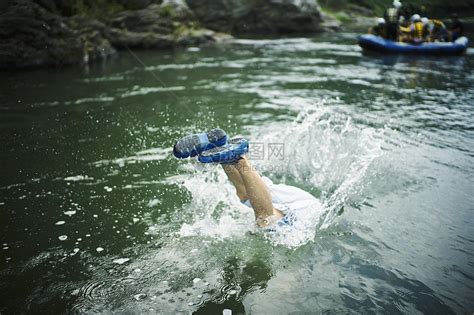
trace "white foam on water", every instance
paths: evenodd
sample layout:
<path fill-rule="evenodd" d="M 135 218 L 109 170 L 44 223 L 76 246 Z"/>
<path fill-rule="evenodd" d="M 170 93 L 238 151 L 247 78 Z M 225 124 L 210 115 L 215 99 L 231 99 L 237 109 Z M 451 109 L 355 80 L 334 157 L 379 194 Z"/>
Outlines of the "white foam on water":
<path fill-rule="evenodd" d="M 160 202 L 160 200 L 155 198 L 156 199 L 151 199 L 147 204 L 148 207 L 153 207 L 159 204 Z"/>
<path fill-rule="evenodd" d="M 114 97 L 106 96 L 97 96 L 99 97 L 84 98 L 74 101 L 74 104 L 93 103 L 102 102 L 111 102 L 115 100 L 115 98 Z"/>
<path fill-rule="evenodd" d="M 193 213 L 195 218 L 192 222 L 183 224 L 179 232 L 181 237 L 197 236 L 197 235 L 219 239 L 223 239 L 232 237 L 243 236 L 246 232 L 254 229 L 254 215 L 252 210 L 241 204 L 235 193 L 235 189 L 228 181 L 226 176 L 219 166 L 206 166 L 198 172 L 202 173 L 195 176 L 186 176 L 182 184 L 192 195 L 192 200 L 187 210 Z M 195 167 L 202 168 L 203 166 L 195 164 Z M 193 167 L 191 164 L 187 167 Z"/>
<path fill-rule="evenodd" d="M 307 38 L 285 38 L 283 39 L 272 39 L 266 40 L 260 39 L 256 40 L 250 39 L 240 39 L 234 40 L 235 43 L 240 45 L 261 46 L 265 46 L 269 49 L 276 50 L 283 52 L 323 51 L 327 50 L 334 54 L 334 52 L 341 51 L 352 52 L 361 50 L 359 46 L 354 45 L 333 43 L 334 42 L 316 42 L 311 39 Z"/>
<path fill-rule="evenodd" d="M 131 260 L 129 259 L 131 258 L 120 258 L 113 260 L 113 264 L 114 263 L 121 265 Z"/>
<path fill-rule="evenodd" d="M 86 175 L 77 175 L 75 176 L 70 176 L 63 179 L 66 181 L 79 181 L 88 180 L 92 180 L 94 179 Z"/>
<path fill-rule="evenodd" d="M 340 208 L 353 199 L 364 199 L 359 194 L 364 186 L 371 182 L 367 172 L 375 160 L 383 155 L 382 145 L 384 141 L 383 136 L 385 129 L 378 129 L 354 124 L 349 116 L 321 103 L 300 112 L 294 122 L 286 126 L 272 124 L 259 129 L 251 140 L 266 144 L 277 143 L 282 143 L 284 147 L 284 158 L 280 159 L 269 156 L 255 164 L 259 169 L 272 175 L 281 177 L 285 180 L 290 179 L 310 189 L 315 188 L 320 190 L 325 214 L 319 224 L 320 228 L 327 228 L 332 222 Z"/>
<path fill-rule="evenodd" d="M 136 301 L 139 301 L 144 299 L 148 296 L 146 294 L 140 293 L 138 294 L 137 294 L 133 296 Z"/>
<path fill-rule="evenodd" d="M 118 75 L 112 75 L 110 76 L 99 77 L 93 78 L 88 78 L 83 80 L 83 82 L 89 83 L 104 82 L 116 81 L 120 81 L 124 80 L 124 76 Z"/>
<path fill-rule="evenodd" d="M 265 232 L 265 237 L 275 244 L 283 245 L 290 248 L 294 248 L 302 245 L 314 239 L 317 231 L 317 227 L 320 222 L 321 217 L 324 212 L 323 206 L 319 203 L 315 203 L 314 205 L 301 210 L 294 213 L 296 218 L 290 226 L 286 225 L 281 226 L 277 225 L 268 232 Z"/>
<path fill-rule="evenodd" d="M 172 152 L 172 148 L 153 148 L 137 152 L 133 156 L 108 160 L 102 160 L 94 162 L 93 163 L 96 167 L 109 165 L 114 164 L 118 165 L 122 167 L 126 164 L 132 164 L 140 162 L 158 161 L 163 160 L 169 157 L 170 153 Z"/>
<path fill-rule="evenodd" d="M 265 233 L 266 237 L 275 244 L 293 248 L 314 240 L 318 229 L 330 227 L 342 207 L 355 200 L 363 201 L 364 197 L 361 192 L 365 185 L 370 183 L 370 170 L 374 160 L 383 154 L 382 146 L 384 129 L 355 125 L 348 114 L 322 104 L 312 104 L 309 109 L 300 110 L 295 120 L 291 122 L 274 122 L 261 126 L 251 127 L 251 142 L 262 143 L 265 147 L 266 156 L 262 159 L 252 161 L 257 170 L 266 175 L 276 183 L 295 185 L 309 192 L 320 191 L 321 204 L 317 203 L 305 210 L 296 213 L 297 219 L 291 227 L 276 227 L 274 232 Z M 256 231 L 253 210 L 241 204 L 235 194 L 235 189 L 229 182 L 226 176 L 219 166 L 205 166 L 189 163 L 182 166 L 195 175 L 176 176 L 167 180 L 183 186 L 191 193 L 192 199 L 185 211 L 193 212 L 193 219 L 181 226 L 179 233 L 181 237 L 201 236 L 219 239 L 234 237 L 244 237 L 247 232 Z M 284 158 L 270 157 L 269 144 L 284 144 Z"/>
<path fill-rule="evenodd" d="M 171 91 L 175 92 L 177 91 L 181 91 L 185 90 L 185 86 L 179 86 L 157 87 L 140 87 L 136 86 L 130 91 L 128 91 L 122 94 L 121 95 L 122 98 L 138 96 L 145 95 L 153 93 L 167 92 Z"/>

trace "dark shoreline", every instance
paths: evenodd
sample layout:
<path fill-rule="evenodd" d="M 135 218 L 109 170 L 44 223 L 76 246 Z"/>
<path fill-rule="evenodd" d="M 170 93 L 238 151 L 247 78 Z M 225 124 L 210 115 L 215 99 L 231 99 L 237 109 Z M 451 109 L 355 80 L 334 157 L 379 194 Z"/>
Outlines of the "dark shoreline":
<path fill-rule="evenodd" d="M 85 65 L 112 58 L 122 50 L 168 50 L 191 46 L 200 46 L 229 41 L 233 35 L 237 38 L 262 38 L 314 36 L 323 32 L 336 32 L 340 30 L 365 33 L 368 27 L 373 25 L 375 17 L 370 9 L 354 5 L 345 11 L 333 11 L 325 7 L 315 7 L 310 10 L 287 5 L 282 7 L 266 5 L 267 12 L 258 21 L 249 13 L 244 16 L 235 16 L 221 12 L 225 6 L 217 6 L 208 12 L 188 7 L 186 3 L 172 0 L 158 4 L 149 4 L 142 9 L 122 10 L 97 20 L 94 16 L 80 15 L 64 16 L 37 3 L 56 1 L 46 0 L 36 3 L 25 0 L 11 0 L 0 15 L 0 71 L 6 73 L 22 69 L 29 70 L 42 67 L 59 68 L 70 65 Z M 471 34 L 474 29 L 474 16 L 465 21 L 466 32 Z M 200 3 L 207 3 L 206 0 L 186 0 L 195 6 Z M 248 23 L 241 26 L 235 22 L 245 18 L 250 19 Z M 229 25 L 223 24 L 222 19 L 230 19 Z M 246 8 L 253 11 L 261 8 Z"/>
<path fill-rule="evenodd" d="M 129 9 L 119 3 L 132 3 L 137 1 L 113 0 L 102 1 L 103 9 L 96 1 L 91 7 L 79 9 L 73 6 L 68 9 L 57 9 L 64 3 L 59 0 L 43 0 L 34 2 L 27 0 L 9 0 L 2 8 L 0 15 L 0 70 L 85 64 L 109 58 L 120 50 L 137 49 L 149 49 L 156 50 L 187 46 L 202 45 L 229 40 L 234 33 L 270 34 L 317 33 L 327 28 L 337 28 L 338 24 L 330 19 L 324 19 L 317 5 L 308 7 L 297 2 L 273 3 L 269 2 L 249 1 L 230 12 L 226 1 L 189 0 L 185 1 L 175 0 L 156 0 L 138 1 L 142 5 L 137 9 Z M 72 5 L 85 2 L 71 0 Z M 106 11 L 101 15 L 100 8 Z"/>

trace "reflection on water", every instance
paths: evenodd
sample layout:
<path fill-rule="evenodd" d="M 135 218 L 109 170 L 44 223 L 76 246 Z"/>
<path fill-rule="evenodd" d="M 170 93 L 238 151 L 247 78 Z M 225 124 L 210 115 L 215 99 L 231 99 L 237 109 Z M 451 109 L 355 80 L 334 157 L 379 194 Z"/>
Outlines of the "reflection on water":
<path fill-rule="evenodd" d="M 1 75 L 1 85 L 10 88 L 0 91 L 2 166 L 0 180 L 0 220 L 2 227 L 0 262 L 1 312 L 106 312 L 221 313 L 224 307 L 238 313 L 345 312 L 464 313 L 472 310 L 474 252 L 472 226 L 474 156 L 473 119 L 474 84 L 472 51 L 458 58 L 364 55 L 355 43 L 353 33 L 335 37 L 251 40 L 243 39 L 222 46 L 164 52 L 141 52 L 137 54 L 146 67 L 127 54 L 84 70 L 75 68 L 30 71 Z M 249 137 L 253 144 L 284 144 L 283 160 L 267 151 L 253 162 L 257 169 L 275 181 L 301 187 L 321 200 L 325 214 L 308 212 L 297 228 L 267 236 L 254 229 L 252 211 L 240 204 L 220 168 L 171 158 L 171 146 L 178 136 L 213 126 Z"/>

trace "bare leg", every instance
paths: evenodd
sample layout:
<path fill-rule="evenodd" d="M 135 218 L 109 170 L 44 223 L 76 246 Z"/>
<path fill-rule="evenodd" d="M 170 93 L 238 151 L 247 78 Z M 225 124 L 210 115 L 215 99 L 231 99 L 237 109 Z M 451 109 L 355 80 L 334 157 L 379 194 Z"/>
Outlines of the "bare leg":
<path fill-rule="evenodd" d="M 236 192 L 238 197 L 241 201 L 245 201 L 248 200 L 247 194 L 246 190 L 245 185 L 239 173 L 239 172 L 234 165 L 228 164 L 222 164 L 222 166 L 228 178 L 236 188 Z"/>
<path fill-rule="evenodd" d="M 238 172 L 242 181 L 245 186 L 246 195 L 250 202 L 255 213 L 256 220 L 259 227 L 263 227 L 273 223 L 276 220 L 284 216 L 282 212 L 274 208 L 272 202 L 270 191 L 256 170 L 251 165 L 247 158 L 244 157 L 235 164 L 235 168 Z"/>

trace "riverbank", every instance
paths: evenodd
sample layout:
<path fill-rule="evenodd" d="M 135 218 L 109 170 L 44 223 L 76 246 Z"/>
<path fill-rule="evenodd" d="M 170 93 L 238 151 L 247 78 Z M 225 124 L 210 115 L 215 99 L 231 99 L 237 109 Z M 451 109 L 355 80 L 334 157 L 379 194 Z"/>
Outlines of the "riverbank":
<path fill-rule="evenodd" d="M 364 1 L 356 4 L 351 1 L 301 0 L 289 0 L 282 2 L 258 0 L 108 0 L 93 1 L 89 0 L 39 0 L 34 2 L 26 0 L 11 0 L 0 4 L 0 65 L 0 69 L 14 69 L 77 64 L 86 64 L 99 60 L 104 60 L 124 49 L 169 49 L 185 46 L 198 46 L 230 40 L 235 37 L 308 35 L 309 36 L 326 31 L 338 31 L 342 29 L 360 32 L 374 24 L 374 18 L 381 15 L 385 6 L 390 4 L 382 1 Z M 472 29 L 472 23 L 467 23 L 467 30 Z M 462 8 L 454 6 L 452 10 Z M 413 4 L 408 1 L 407 7 Z"/>
<path fill-rule="evenodd" d="M 180 46 L 201 45 L 229 40 L 233 34 L 280 35 L 295 33 L 304 33 L 313 34 L 328 29 L 336 29 L 340 26 L 337 21 L 322 14 L 316 0 L 274 2 L 251 0 L 246 1 L 202 0 L 104 0 L 99 1 L 73 0 L 67 2 L 58 0 L 44 0 L 33 2 L 26 0 L 12 0 L 0 5 L 0 69 L 10 69 L 77 64 L 85 64 L 98 60 L 105 59 L 122 49 L 167 49 Z"/>
<path fill-rule="evenodd" d="M 9 69 L 76 64 L 84 64 L 109 57 L 121 49 L 128 48 L 163 49 L 187 45 L 199 45 L 226 40 L 232 36 L 201 27 L 185 4 L 165 0 L 159 4 L 150 4 L 145 7 L 132 10 L 124 6 L 115 7 L 107 6 L 81 6 L 62 7 L 54 1 L 40 1 L 36 3 L 25 0 L 16 0 L 7 5 L 0 16 L 0 68 Z"/>

